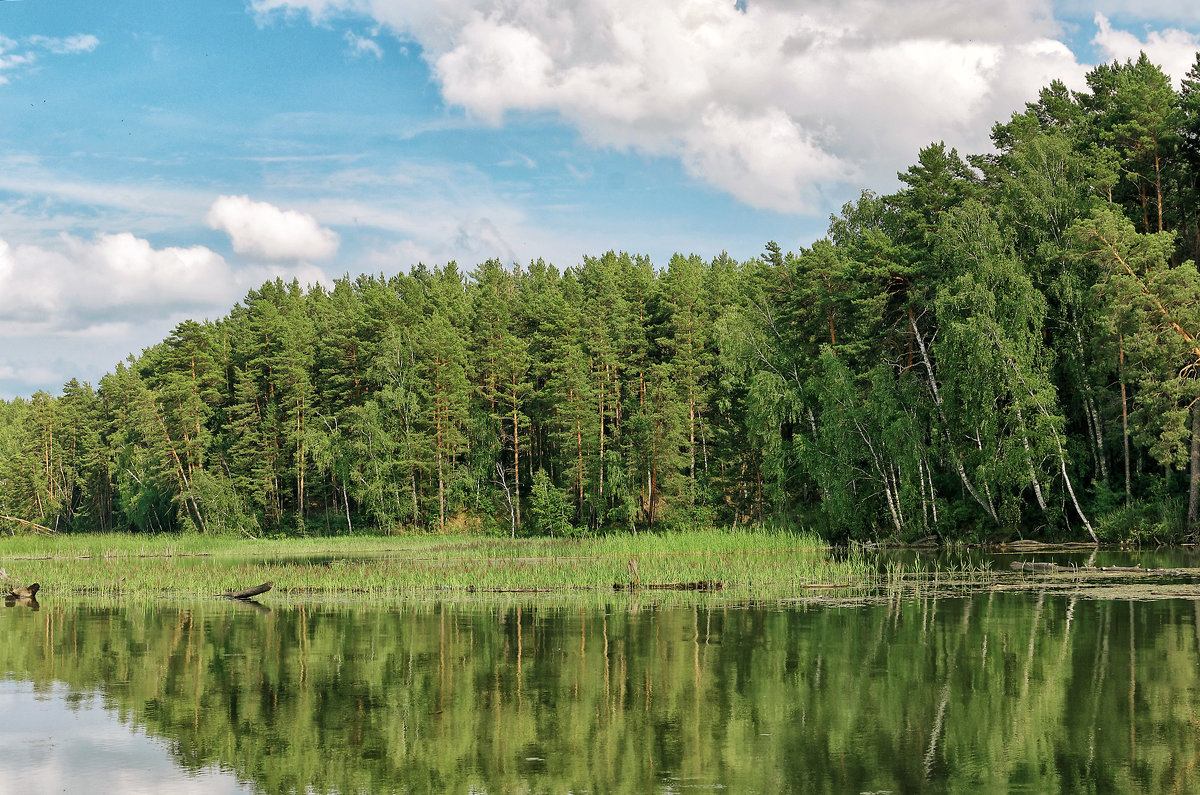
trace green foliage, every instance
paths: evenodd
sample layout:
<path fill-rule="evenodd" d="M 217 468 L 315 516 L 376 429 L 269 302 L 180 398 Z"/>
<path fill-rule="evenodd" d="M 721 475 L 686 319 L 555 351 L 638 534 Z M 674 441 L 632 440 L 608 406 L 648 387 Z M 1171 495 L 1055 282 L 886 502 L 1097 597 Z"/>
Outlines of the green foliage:
<path fill-rule="evenodd" d="M 552 537 L 572 537 L 578 532 L 571 522 L 570 517 L 573 513 L 568 496 L 565 491 L 554 486 L 544 469 L 539 469 L 534 475 L 530 499 L 531 503 L 529 513 L 535 533 Z"/>
<path fill-rule="evenodd" d="M 1181 498 L 1168 498 L 1150 497 L 1116 504 L 1108 511 L 1099 515 L 1097 519 L 1097 530 L 1102 539 L 1111 543 L 1130 543 L 1156 546 L 1171 543 L 1179 543 L 1186 540 L 1188 530 L 1186 520 L 1186 501 Z"/>
<path fill-rule="evenodd" d="M 161 343 L 117 366 L 96 388 L 71 380 L 60 394 L 0 403 L 0 515 L 3 529 L 265 534 L 443 531 L 472 527 L 509 535 L 652 530 L 715 524 L 737 526 L 801 515 L 832 539 L 998 539 L 1008 535 L 1095 536 L 1089 517 L 1102 515 L 1109 538 L 1138 535 L 1137 522 L 1107 518 L 1127 503 L 1187 497 L 1188 532 L 1200 538 L 1200 276 L 1193 263 L 1200 241 L 1200 59 L 1175 92 L 1168 77 L 1144 57 L 1094 68 L 1080 93 L 1055 82 L 993 132 L 994 154 L 966 157 L 938 142 L 921 149 L 892 196 L 865 192 L 830 220 L 828 236 L 794 253 L 768 242 L 762 257 L 743 262 L 678 254 L 660 269 L 644 258 L 612 250 L 562 270 L 539 260 L 522 267 L 489 260 L 466 274 L 454 263 L 401 275 L 340 278 L 331 289 L 268 281 L 216 322 L 183 322 Z"/>

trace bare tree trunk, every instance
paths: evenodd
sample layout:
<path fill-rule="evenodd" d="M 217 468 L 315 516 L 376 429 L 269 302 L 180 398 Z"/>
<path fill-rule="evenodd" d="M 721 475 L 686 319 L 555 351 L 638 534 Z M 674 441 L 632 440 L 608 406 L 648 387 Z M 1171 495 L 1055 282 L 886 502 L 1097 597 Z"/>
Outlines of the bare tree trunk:
<path fill-rule="evenodd" d="M 1018 421 L 1021 425 L 1021 432 L 1022 440 L 1026 455 L 1032 486 L 1034 490 L 1036 500 L 1041 510 L 1045 513 L 1047 508 L 1038 476 L 1032 460 L 1031 448 L 1025 428 L 1024 421 L 1022 414 L 1018 407 L 1017 412 L 1017 417 Z"/>
<path fill-rule="evenodd" d="M 513 497 L 508 485 L 504 469 L 502 463 L 498 461 L 495 464 L 495 470 L 498 476 L 499 482 L 505 493 L 506 500 L 510 511 L 511 531 L 511 537 L 515 538 L 517 523 L 517 515 L 515 510 Z"/>
<path fill-rule="evenodd" d="M 1098 544 L 1100 543 L 1090 523 L 1080 507 L 1067 472 L 1065 460 L 1065 452 L 1058 437 L 1055 433 L 1055 440 L 1059 450 L 1059 458 L 1062 472 L 1067 490 L 1077 514 L 1083 522 L 1094 543 Z"/>
<path fill-rule="evenodd" d="M 1163 192 L 1161 174 L 1161 158 L 1157 151 L 1155 153 L 1155 177 L 1158 230 L 1161 234 L 1164 230 L 1163 205 Z"/>
<path fill-rule="evenodd" d="M 513 396 L 512 414 L 514 451 L 513 449 L 514 465 L 515 517 L 513 534 L 515 538 L 515 527 L 521 523 L 520 510 L 520 470 L 519 461 L 520 457 L 519 448 L 519 418 L 516 376 L 513 375 Z"/>
<path fill-rule="evenodd" d="M 695 479 L 696 473 L 695 428 L 696 405 L 692 385 L 689 383 L 689 448 L 690 460 L 689 473 L 691 496 L 691 502 L 694 507 L 695 504 L 695 496 L 696 488 Z"/>
<path fill-rule="evenodd" d="M 410 475 L 410 483 L 411 487 L 413 512 L 412 516 L 414 527 L 420 524 L 419 512 L 419 503 L 416 472 L 415 466 Z"/>
<path fill-rule="evenodd" d="M 604 376 L 602 372 L 600 379 L 598 392 L 599 410 L 599 471 L 598 484 L 599 500 L 602 507 L 604 498 L 604 453 L 605 431 L 605 401 Z"/>
<path fill-rule="evenodd" d="M 1189 532 L 1194 539 L 1200 534 L 1200 526 L 1198 526 L 1198 513 L 1200 513 L 1200 399 L 1192 403 L 1191 410 L 1192 419 L 1189 474 L 1190 478 L 1187 523 Z"/>
<path fill-rule="evenodd" d="M 1124 362 L 1125 358 L 1123 348 L 1123 335 L 1118 335 L 1119 354 L 1119 370 L 1124 458 L 1125 489 L 1127 502 L 1131 499 L 1130 448 L 1130 439 L 1128 423 L 1128 413 Z"/>
<path fill-rule="evenodd" d="M 1093 528 L 1078 502 L 1066 465 L 1066 454 L 1060 435 L 1051 422 L 1049 427 L 1057 449 L 1061 472 L 1063 476 L 1066 488 L 1076 512 L 1086 528 L 1094 543 L 1099 544 L 1099 540 Z M 1015 363 L 1009 359 L 1000 342 L 993 331 L 993 338 L 998 350 L 1012 369 L 1015 377 L 1020 381 L 1041 414 L 1049 420 L 1051 419 L 1049 412 L 1041 403 L 1032 389 L 1025 381 Z"/>

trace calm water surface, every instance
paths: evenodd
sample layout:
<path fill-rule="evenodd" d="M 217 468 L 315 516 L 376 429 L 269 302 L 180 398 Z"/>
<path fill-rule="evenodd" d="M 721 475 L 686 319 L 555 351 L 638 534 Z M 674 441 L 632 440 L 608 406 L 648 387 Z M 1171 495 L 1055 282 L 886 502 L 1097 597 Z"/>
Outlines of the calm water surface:
<path fill-rule="evenodd" d="M 301 603 L 273 598 L 268 611 L 228 602 L 108 604 L 46 597 L 36 611 L 20 604 L 0 611 L 0 786 L 27 793 L 67 791 L 180 792 L 636 793 L 709 791 L 746 792 L 1200 792 L 1200 600 L 1112 601 L 1021 593 L 987 593 L 966 597 L 909 597 L 861 606 L 787 604 L 751 607 L 712 600 L 662 607 L 627 597 L 589 603 Z"/>

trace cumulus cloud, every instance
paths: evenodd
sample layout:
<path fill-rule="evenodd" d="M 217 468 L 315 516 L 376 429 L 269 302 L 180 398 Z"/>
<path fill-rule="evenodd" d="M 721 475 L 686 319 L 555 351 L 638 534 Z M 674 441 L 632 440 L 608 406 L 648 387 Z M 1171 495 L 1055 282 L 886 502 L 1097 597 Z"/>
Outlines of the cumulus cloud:
<path fill-rule="evenodd" d="M 229 284 L 235 282 L 231 268 L 220 255 L 204 247 L 154 249 L 149 242 L 128 233 L 100 235 L 90 241 L 65 235 L 56 249 L 30 245 L 12 245 L 0 238 L 0 326 L 11 332 L 23 329 L 54 330 L 76 330 L 96 324 L 102 318 L 165 313 L 208 306 L 228 299 Z"/>
<path fill-rule="evenodd" d="M 1145 52 L 1150 61 L 1161 67 L 1165 73 L 1173 77 L 1177 86 L 1195 62 L 1200 46 L 1200 36 L 1180 29 L 1170 29 L 1148 32 L 1144 41 L 1131 33 L 1114 29 L 1106 15 L 1095 13 L 1095 21 L 1098 31 L 1092 41 L 1105 56 L 1108 61 L 1136 60 L 1141 52 Z"/>
<path fill-rule="evenodd" d="M 123 335 L 129 324 L 186 313 L 201 314 L 222 313 L 248 289 L 274 277 L 299 278 L 303 284 L 327 281 L 316 267 L 285 268 L 273 266 L 234 267 L 219 254 L 203 246 L 154 248 L 149 241 L 127 233 L 97 235 L 92 240 L 63 235 L 58 246 L 14 245 L 0 237 L 0 334 L 20 336 L 51 333 L 102 337 Z"/>
<path fill-rule="evenodd" d="M 1080 87 L 1085 69 L 1061 41 L 1049 0 L 984 0 L 969 7 L 936 0 L 849 0 L 840 3 L 755 0 L 742 4 L 688 0 L 585 0 L 560 7 L 540 0 L 514 0 L 501 4 L 477 0 L 254 0 L 250 6 L 263 20 L 275 13 L 307 13 L 324 24 L 344 14 L 363 15 L 402 38 L 418 41 L 446 100 L 487 124 L 500 124 L 513 112 L 552 112 L 575 127 L 592 144 L 680 159 L 690 173 L 754 206 L 786 211 L 824 211 L 822 193 L 893 177 L 898 164 L 910 162 L 919 147 L 939 139 L 973 150 L 986 146 L 990 123 L 1020 107 L 1055 77 Z"/>
<path fill-rule="evenodd" d="M 94 382 L 126 356 L 160 340 L 182 319 L 223 316 L 249 290 L 271 279 L 298 280 L 302 285 L 331 284 L 325 274 L 312 265 L 232 264 L 217 253 L 203 246 L 156 248 L 148 241 L 128 233 L 98 235 L 90 239 L 63 235 L 55 245 L 14 244 L 0 237 L 0 341 L 0 397 L 27 394 L 34 388 L 52 389 L 72 377 Z"/>
<path fill-rule="evenodd" d="M 244 196 L 222 196 L 214 201 L 205 219 L 211 228 L 223 231 L 229 235 L 235 252 L 262 261 L 312 261 L 328 259 L 337 253 L 340 239 L 335 232 L 319 225 L 313 216 L 294 210 L 284 210 L 265 202 L 256 202 Z"/>

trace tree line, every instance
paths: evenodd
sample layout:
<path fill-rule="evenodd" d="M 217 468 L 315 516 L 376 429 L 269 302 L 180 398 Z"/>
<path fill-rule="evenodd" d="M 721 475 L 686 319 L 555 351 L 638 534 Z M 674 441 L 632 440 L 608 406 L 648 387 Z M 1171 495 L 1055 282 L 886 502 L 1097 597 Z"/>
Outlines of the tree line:
<path fill-rule="evenodd" d="M 216 322 L 182 322 L 167 339 L 120 364 L 94 387 L 72 379 L 59 394 L 0 402 L 0 526 L 7 529 L 318 533 L 472 530 L 519 535 L 655 530 L 710 524 L 801 523 L 835 540 L 884 537 L 971 540 L 1019 535 L 1048 538 L 1181 539 L 1200 530 L 1200 273 L 1200 57 L 1179 88 L 1144 56 L 1095 68 L 1079 93 L 1057 82 L 992 132 L 994 152 L 964 157 L 939 142 L 922 150 L 893 195 L 863 194 L 831 219 L 826 238 L 793 253 L 772 243 L 750 261 L 677 255 L 662 269 L 640 256 L 610 252 L 561 270 L 550 264 L 413 267 L 405 274 L 338 279 L 331 288 L 268 281 Z"/>

